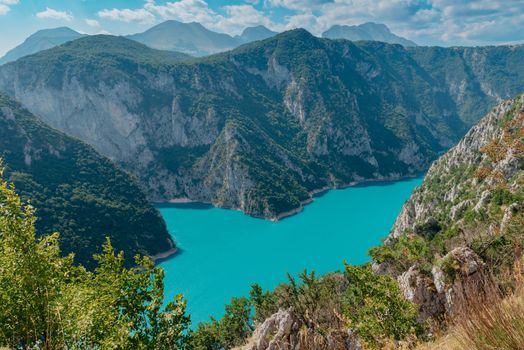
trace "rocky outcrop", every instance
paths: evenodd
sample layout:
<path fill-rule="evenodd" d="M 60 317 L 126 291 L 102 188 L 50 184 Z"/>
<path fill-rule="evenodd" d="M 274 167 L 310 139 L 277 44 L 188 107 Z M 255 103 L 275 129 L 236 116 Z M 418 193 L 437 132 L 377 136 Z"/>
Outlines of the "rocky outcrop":
<path fill-rule="evenodd" d="M 498 293 L 498 292 L 488 271 L 486 265 L 478 255 L 470 249 L 466 247 L 459 247 L 447 254 L 432 270 L 434 284 L 438 295 L 444 299 L 445 310 L 448 316 L 452 316 L 460 312 L 467 312 L 468 305 L 472 302 L 478 303 L 488 299 L 490 293 Z"/>
<path fill-rule="evenodd" d="M 477 212 L 488 205 L 492 189 L 487 187 L 495 181 L 493 178 L 481 183 L 474 173 L 484 170 L 502 177 L 498 179 L 508 181 L 514 177 L 522 163 L 521 140 L 515 140 L 509 145 L 502 145 L 507 133 L 500 125 L 510 112 L 517 108 L 516 122 L 522 126 L 522 106 L 524 102 L 524 95 L 516 99 L 507 101 L 499 105 L 467 133 L 465 137 L 454 147 L 442 157 L 432 164 L 424 180 L 424 184 L 414 192 L 410 199 L 403 207 L 390 234 L 390 238 L 396 238 L 406 232 L 413 232 L 417 225 L 441 214 L 448 213 L 452 221 L 460 220 L 466 210 L 473 207 Z M 497 156 L 496 162 L 489 169 L 482 166 L 493 157 L 485 149 L 489 146 L 494 147 L 493 151 L 504 153 Z M 473 198 L 464 199 L 466 192 L 472 194 Z"/>
<path fill-rule="evenodd" d="M 237 350 L 296 350 L 303 349 L 334 350 L 361 350 L 360 342 L 350 329 L 331 332 L 327 337 L 314 336 L 313 334 L 309 334 L 309 330 L 301 325 L 299 320 L 293 314 L 291 310 L 281 310 L 267 318 L 262 324 L 258 325 L 253 335 L 244 346 L 237 348 Z"/>
<path fill-rule="evenodd" d="M 421 319 L 438 320 L 467 312 L 468 305 L 479 305 L 501 292 L 498 284 L 511 283 L 506 280 L 515 259 L 520 258 L 523 239 L 524 203 L 524 94 L 514 99 L 501 103 L 467 133 L 461 141 L 433 164 L 427 174 L 421 187 L 415 190 L 411 197 L 404 205 L 385 244 L 384 251 L 409 252 L 411 242 L 418 242 L 412 256 L 384 254 L 380 255 L 382 260 L 374 262 L 373 269 L 378 273 L 388 273 L 396 276 L 405 297 L 419 305 Z"/>
<path fill-rule="evenodd" d="M 422 321 L 429 319 L 429 318 L 436 319 L 442 318 L 445 310 L 444 294 L 438 290 L 433 279 L 424 274 L 416 267 L 412 266 L 409 270 L 401 274 L 398 278 L 399 285 L 406 299 L 420 306 L 419 313 L 419 319 Z"/>

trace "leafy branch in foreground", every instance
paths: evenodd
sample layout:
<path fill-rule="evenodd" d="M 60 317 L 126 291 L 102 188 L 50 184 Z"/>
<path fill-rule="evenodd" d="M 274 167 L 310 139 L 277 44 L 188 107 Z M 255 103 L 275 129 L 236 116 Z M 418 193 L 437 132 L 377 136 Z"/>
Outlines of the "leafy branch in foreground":
<path fill-rule="evenodd" d="M 163 309 L 164 290 L 162 269 L 156 267 L 149 258 L 136 257 L 137 268 L 125 268 L 123 253 L 115 254 L 109 239 L 103 246 L 103 253 L 95 257 L 99 266 L 92 273 L 83 267 L 74 265 L 72 255 L 61 257 L 57 233 L 40 238 L 36 238 L 35 225 L 36 219 L 35 210 L 31 205 L 22 203 L 11 185 L 2 179 L 3 172 L 0 163 L 0 345 L 13 348 L 60 349 L 184 349 L 188 340 L 190 320 L 185 313 L 186 303 L 180 294 Z"/>

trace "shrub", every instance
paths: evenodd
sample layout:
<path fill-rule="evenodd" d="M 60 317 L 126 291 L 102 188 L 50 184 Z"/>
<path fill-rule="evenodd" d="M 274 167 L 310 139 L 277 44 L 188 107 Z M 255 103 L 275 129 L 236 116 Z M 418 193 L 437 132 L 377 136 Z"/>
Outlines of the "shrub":
<path fill-rule="evenodd" d="M 1 179 L 2 172 L 0 168 L 0 345 L 15 348 L 75 349 L 79 348 L 110 349 L 184 349 L 187 342 L 189 319 L 185 314 L 185 302 L 180 294 L 162 310 L 163 298 L 163 271 L 147 258 L 136 258 L 137 267 L 128 269 L 124 265 L 124 253 L 115 254 L 109 240 L 103 245 L 103 253 L 97 256 L 98 267 L 93 273 L 73 264 L 72 256 L 61 257 L 58 234 L 36 239 L 35 228 L 36 218 L 34 208 L 27 204 L 22 204 L 13 187 Z"/>
<path fill-rule="evenodd" d="M 389 339 L 400 340 L 412 336 L 422 336 L 424 328 L 417 320 L 418 312 L 416 306 L 404 298 L 396 281 L 388 275 L 376 275 L 369 266 L 356 267 L 346 264 L 345 274 L 349 282 L 349 285 L 343 296 L 343 314 L 349 321 L 349 327 L 357 330 L 358 336 L 372 348 L 381 348 L 385 340 Z"/>

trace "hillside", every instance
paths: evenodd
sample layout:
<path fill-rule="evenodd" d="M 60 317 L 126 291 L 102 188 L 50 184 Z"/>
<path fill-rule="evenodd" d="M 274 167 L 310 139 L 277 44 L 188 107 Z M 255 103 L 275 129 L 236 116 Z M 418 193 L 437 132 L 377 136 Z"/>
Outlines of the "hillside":
<path fill-rule="evenodd" d="M 421 349 L 483 349 L 492 343 L 496 349 L 522 348 L 523 290 L 522 249 L 524 242 L 524 94 L 515 99 L 503 102 L 474 126 L 458 144 L 433 163 L 421 186 L 406 203 L 385 245 L 373 248 L 370 252 L 374 260 L 373 265 L 353 266 L 345 264 L 344 270 L 321 277 L 305 272 L 268 292 L 253 284 L 249 297 L 235 298 L 225 308 L 225 317 L 199 325 L 191 340 L 199 348 L 232 348 L 240 350 L 299 349 L 339 349 L 344 350 L 400 348 L 410 349 L 445 332 L 448 326 L 465 324 L 459 333 Z M 462 336 L 455 345 L 449 342 L 452 337 Z"/>
<path fill-rule="evenodd" d="M 199 59 L 176 58 L 126 39 L 106 36 L 84 38 L 3 66 L 0 70 L 0 90 L 15 97 L 47 123 L 88 143 L 138 177 L 150 200 L 161 201 L 184 198 L 242 210 L 251 215 L 274 219 L 298 209 L 311 198 L 311 193 L 327 187 L 344 186 L 358 181 L 407 177 L 425 171 L 436 156 L 451 146 L 497 101 L 524 89 L 522 63 L 516 60 L 524 49 L 520 46 L 470 49 L 408 48 L 382 43 L 319 39 L 303 30 L 294 30 L 220 54 Z"/>
<path fill-rule="evenodd" d="M 442 313 L 453 314 L 460 308 L 460 298 L 474 297 L 481 298 L 483 290 L 482 275 L 494 277 L 496 285 L 506 292 L 514 285 L 513 274 L 514 263 L 522 256 L 524 238 L 524 94 L 517 98 L 502 103 L 484 118 L 453 148 L 433 164 L 427 174 L 422 185 L 404 206 L 384 246 L 373 250 L 372 255 L 377 263 L 376 270 L 394 274 L 404 286 L 407 296 L 420 304 L 426 317 L 439 318 Z"/>
<path fill-rule="evenodd" d="M 18 58 L 22 57 L 63 44 L 65 42 L 77 39 L 83 36 L 83 35 L 67 27 L 59 27 L 61 28 L 46 29 L 38 31 L 30 36 L 21 44 L 9 51 L 2 57 L 0 59 L 0 65 L 6 63 L 17 60 Z"/>
<path fill-rule="evenodd" d="M 55 232 L 60 233 L 62 251 L 66 253 L 75 252 L 77 262 L 93 267 L 93 254 L 99 253 L 106 236 L 110 237 L 116 249 L 126 251 L 127 262 L 131 263 L 135 254 L 152 255 L 172 249 L 174 245 L 158 212 L 147 201 L 133 179 L 127 174 L 87 145 L 50 128 L 36 118 L 17 103 L 3 95 L 0 95 L 0 154 L 5 166 L 7 179 L 15 184 L 17 191 L 25 199 L 31 199 L 31 204 L 36 208 L 39 219 L 36 224 L 38 235 L 45 235 Z"/>

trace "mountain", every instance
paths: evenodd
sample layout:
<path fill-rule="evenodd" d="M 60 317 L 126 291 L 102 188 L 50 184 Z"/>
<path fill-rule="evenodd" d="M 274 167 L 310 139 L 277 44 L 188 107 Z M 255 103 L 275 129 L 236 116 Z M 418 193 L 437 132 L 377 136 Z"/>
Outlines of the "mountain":
<path fill-rule="evenodd" d="M 260 26 L 248 27 L 244 29 L 240 36 L 234 37 L 242 43 L 247 43 L 255 41 L 263 40 L 274 36 L 278 34 L 278 33 L 270 30 L 262 25 L 258 25 Z"/>
<path fill-rule="evenodd" d="M 224 318 L 201 324 L 193 334 L 192 342 L 197 346 L 205 344 L 205 348 L 233 348 L 243 350 L 266 350 L 278 348 L 284 343 L 288 349 L 374 349 L 399 348 L 454 349 L 511 348 L 513 344 L 521 345 L 522 302 L 524 298 L 522 291 L 522 248 L 524 244 L 524 94 L 500 104 L 471 129 L 458 144 L 433 163 L 421 186 L 406 203 L 386 243 L 370 250 L 375 263 L 358 266 L 345 265 L 344 270 L 319 277 L 306 271 L 271 291 L 263 291 L 259 285 L 253 285 L 248 297 L 234 298 L 225 307 Z M 243 327 L 230 321 L 241 319 Z M 433 334 L 445 334 L 436 341 Z M 449 335 L 445 333 L 450 324 L 453 328 Z"/>
<path fill-rule="evenodd" d="M 133 263 L 134 254 L 154 255 L 172 249 L 174 244 L 158 211 L 147 202 L 145 197 L 132 178 L 106 158 L 100 155 L 89 146 L 49 127 L 15 102 L 4 95 L 0 95 L 0 155 L 6 168 L 7 179 L 15 184 L 17 190 L 25 200 L 29 198 L 38 213 L 37 232 L 41 235 L 60 231 L 61 247 L 64 253 L 74 252 L 77 261 L 93 268 L 93 254 L 99 253 L 106 236 L 110 237 L 116 250 L 125 250 L 128 263 Z"/>
<path fill-rule="evenodd" d="M 345 39 L 353 41 L 370 40 L 402 45 L 406 47 L 418 46 L 414 42 L 398 36 L 391 32 L 387 26 L 383 24 L 369 22 L 357 26 L 335 25 L 330 28 L 321 34 L 323 38 L 336 39 Z"/>
<path fill-rule="evenodd" d="M 521 251 L 524 241 L 524 94 L 516 98 L 501 103 L 468 132 L 460 142 L 432 165 L 424 179 L 422 186 L 416 189 L 403 208 L 384 246 L 375 248 L 371 253 L 375 261 L 375 270 L 396 276 L 408 298 L 420 305 L 422 316 L 440 320 L 444 314 L 451 315 L 457 314 L 461 306 L 468 308 L 472 300 L 482 301 L 483 296 L 494 292 L 487 289 L 494 285 L 507 293 L 515 283 L 513 270 L 517 261 L 522 255 Z"/>
<path fill-rule="evenodd" d="M 197 22 L 184 23 L 173 20 L 169 20 L 153 27 L 144 32 L 127 36 L 127 38 L 134 40 L 156 49 L 183 52 L 195 56 L 202 56 L 228 50 L 238 46 L 238 42 L 234 38 L 227 34 L 219 33 L 209 30 Z"/>
<path fill-rule="evenodd" d="M 335 41 L 317 38 L 303 30 L 293 30 L 265 40 L 247 44 L 232 51 L 203 58 L 181 61 L 127 39 L 109 36 L 94 36 L 83 38 L 0 67 L 0 90 L 16 98 L 48 124 L 90 144 L 102 154 L 116 161 L 139 179 L 150 200 L 161 201 L 184 198 L 242 210 L 251 215 L 275 219 L 299 210 L 318 190 L 370 180 L 399 178 L 416 175 L 427 169 L 433 159 L 457 142 L 472 124 L 499 100 L 524 90 L 523 46 L 475 48 L 410 48 L 378 42 Z"/>
<path fill-rule="evenodd" d="M 61 28 L 46 29 L 38 31 L 27 38 L 23 43 L 9 51 L 4 56 L 0 58 L 0 65 L 9 62 L 14 61 L 21 57 L 25 56 L 60 45 L 66 42 L 77 39 L 83 36 L 83 35 L 67 27 L 59 27 Z"/>

